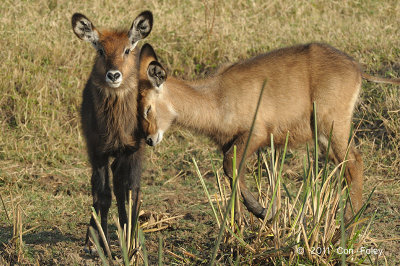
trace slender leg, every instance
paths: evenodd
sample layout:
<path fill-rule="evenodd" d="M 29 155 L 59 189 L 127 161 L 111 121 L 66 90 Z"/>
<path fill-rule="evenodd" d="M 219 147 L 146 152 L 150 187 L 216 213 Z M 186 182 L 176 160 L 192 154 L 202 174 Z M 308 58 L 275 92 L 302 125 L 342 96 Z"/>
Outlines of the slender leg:
<path fill-rule="evenodd" d="M 127 170 L 125 166 L 124 159 L 126 158 L 122 157 L 117 157 L 112 164 L 111 167 L 113 174 L 113 184 L 114 194 L 116 198 L 119 217 L 119 221 L 121 228 L 124 228 L 124 225 L 127 224 L 127 215 L 125 206 L 126 196 L 125 198 L 126 193 L 126 189 L 127 185 L 125 179 L 127 175 Z"/>
<path fill-rule="evenodd" d="M 99 215 L 102 228 L 108 242 L 108 228 L 107 230 L 108 213 L 111 203 L 111 191 L 109 183 L 108 164 L 108 156 L 101 156 L 103 157 L 98 157 L 92 160 L 92 175 L 91 182 L 92 186 L 93 206 L 97 214 Z M 98 231 L 95 221 L 91 216 L 90 225 L 92 227 L 97 231 Z M 88 229 L 86 240 L 86 245 L 88 244 L 89 236 L 89 231 Z M 103 248 L 105 247 L 102 239 L 99 239 L 101 244 Z"/>
<path fill-rule="evenodd" d="M 232 168 L 233 148 L 236 144 L 237 149 L 236 156 L 237 166 L 242 161 L 240 160 L 245 160 L 251 155 L 259 148 L 261 144 L 261 140 L 254 136 L 251 141 L 248 147 L 245 158 L 243 155 L 245 147 L 248 136 L 248 134 L 244 134 L 237 137 L 229 146 L 224 148 L 224 158 L 223 162 L 224 170 L 225 174 L 230 178 L 232 183 L 233 170 Z M 249 190 L 246 185 L 245 180 L 245 175 L 243 170 L 242 170 L 239 177 L 239 183 L 241 194 L 243 198 L 244 204 L 249 211 L 259 218 L 264 219 L 266 213 L 266 209 L 262 207 L 262 206 Z"/>
<path fill-rule="evenodd" d="M 128 191 L 131 190 L 132 192 L 132 200 L 133 204 L 132 209 L 133 209 L 132 214 L 132 222 L 135 222 L 139 214 L 140 196 L 141 198 L 140 191 L 140 187 L 142 167 L 142 161 L 144 148 L 142 144 L 140 144 L 139 149 L 135 152 L 129 156 L 129 166 L 128 187 Z"/>
<path fill-rule="evenodd" d="M 130 153 L 126 153 L 115 159 L 112 165 L 112 169 L 114 178 L 114 191 L 117 201 L 118 210 L 119 214 L 119 221 L 122 228 L 128 221 L 125 203 L 128 199 L 129 195 L 129 190 L 132 190 L 132 197 L 133 207 L 132 218 L 132 222 L 135 221 L 138 213 L 140 190 L 142 152 L 143 154 L 141 146 L 137 151 Z"/>
<path fill-rule="evenodd" d="M 350 195 L 351 207 L 348 201 L 346 207 L 345 216 L 345 220 L 349 221 L 352 217 L 362 206 L 363 177 L 363 162 L 360 154 L 351 144 L 348 154 L 347 158 L 345 176 L 350 191 Z M 348 146 L 334 144 L 332 148 L 335 154 L 339 161 L 343 161 L 345 157 L 346 149 L 342 149 Z M 347 139 L 344 140 L 347 142 Z"/>
<path fill-rule="evenodd" d="M 350 130 L 350 122 L 348 123 L 343 122 L 339 125 L 340 119 L 336 119 L 336 123 L 333 127 L 331 143 L 332 148 L 330 152 L 330 157 L 337 163 L 344 162 L 346 155 L 346 151 L 349 149 L 348 154 L 346 160 L 346 166 L 345 177 L 350 191 L 350 195 L 351 207 L 349 203 L 346 205 L 345 220 L 349 221 L 352 217 L 362 206 L 363 177 L 363 163 L 362 158 L 360 154 L 356 149 L 352 143 L 349 148 L 348 149 L 348 139 Z M 324 129 L 326 135 L 329 136 L 328 130 L 326 126 Z"/>

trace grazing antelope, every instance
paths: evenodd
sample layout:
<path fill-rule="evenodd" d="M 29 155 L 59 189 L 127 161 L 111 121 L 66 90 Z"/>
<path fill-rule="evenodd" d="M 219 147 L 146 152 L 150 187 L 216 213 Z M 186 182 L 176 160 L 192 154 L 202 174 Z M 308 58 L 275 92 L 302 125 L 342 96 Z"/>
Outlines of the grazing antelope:
<path fill-rule="evenodd" d="M 113 187 L 117 202 L 120 223 L 122 227 L 127 223 L 127 215 L 124 203 L 128 200 L 128 191 L 132 189 L 133 211 L 135 218 L 140 187 L 141 164 L 144 147 L 137 117 L 138 71 L 138 48 L 135 48 L 138 42 L 149 35 L 152 28 L 153 20 L 151 11 L 144 11 L 133 22 L 129 30 L 98 30 L 87 17 L 76 12 L 72 17 L 72 28 L 78 38 L 91 43 L 97 51 L 97 54 L 92 71 L 83 92 L 83 99 L 81 107 L 81 120 L 92 170 L 91 182 L 92 186 L 93 206 L 95 210 L 100 216 L 102 228 L 107 238 L 107 217 L 111 201 L 111 191 L 109 181 L 109 163 L 110 157 L 115 157 L 111 167 L 113 175 Z M 98 229 L 92 216 L 90 224 L 93 228 Z M 89 245 L 89 230 L 86 237 L 86 245 Z"/>
<path fill-rule="evenodd" d="M 274 143 L 278 146 L 284 145 L 287 133 L 289 131 L 289 144 L 293 146 L 312 140 L 313 132 L 313 102 L 316 102 L 317 114 L 318 138 L 322 145 L 327 145 L 333 123 L 330 157 L 337 163 L 345 159 L 354 107 L 360 91 L 362 78 L 376 82 L 400 84 L 400 79 L 389 79 L 373 77 L 362 72 L 358 64 L 349 56 L 326 44 L 312 43 L 275 50 L 225 67 L 209 78 L 196 81 L 184 81 L 171 77 L 167 78 L 166 72 L 158 62 L 152 47 L 146 43 L 142 48 L 140 58 L 139 90 L 140 94 L 138 113 L 142 115 L 141 121 L 147 144 L 154 146 L 162 140 L 163 134 L 173 122 L 208 136 L 218 144 L 224 153 L 223 165 L 225 174 L 232 179 L 232 166 L 233 146 L 237 145 L 237 162 L 243 160 L 243 153 L 264 81 L 267 80 L 263 93 L 260 105 L 246 158 L 262 147 L 270 144 L 270 135 L 274 135 Z M 350 188 L 351 201 L 354 211 L 359 210 L 362 205 L 363 171 L 363 162 L 354 145 L 350 144 L 345 176 Z M 246 187 L 243 173 L 239 178 L 239 184 L 244 203 L 248 210 L 259 218 L 265 218 L 266 211 Z M 351 208 L 347 208 L 346 220 L 352 217 Z"/>

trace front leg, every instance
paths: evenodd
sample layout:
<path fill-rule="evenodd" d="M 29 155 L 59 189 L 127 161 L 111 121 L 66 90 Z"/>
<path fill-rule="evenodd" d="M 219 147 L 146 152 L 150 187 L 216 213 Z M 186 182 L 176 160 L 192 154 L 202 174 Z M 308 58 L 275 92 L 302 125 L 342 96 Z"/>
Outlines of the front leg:
<path fill-rule="evenodd" d="M 225 174 L 230 178 L 232 186 L 233 169 L 232 160 L 233 160 L 234 152 L 233 148 L 236 144 L 236 155 L 237 169 L 242 159 L 244 161 L 250 156 L 260 147 L 262 143 L 262 139 L 256 136 L 252 136 L 245 157 L 244 154 L 245 147 L 249 134 L 245 133 L 238 136 L 228 145 L 223 148 L 224 153 L 224 157 L 223 164 Z M 247 209 L 257 217 L 263 219 L 266 214 L 266 208 L 263 207 L 248 189 L 245 182 L 245 172 L 243 168 L 239 176 L 238 175 L 241 194 L 243 198 L 243 202 Z"/>
<path fill-rule="evenodd" d="M 92 172 L 91 183 L 92 187 L 93 207 L 96 213 L 100 218 L 101 227 L 106 237 L 106 239 L 109 243 L 107 224 L 108 220 L 108 213 L 111 203 L 111 191 L 109 182 L 108 163 L 108 156 L 104 155 L 100 156 L 93 156 L 91 161 L 92 167 Z M 97 226 L 93 217 L 93 215 L 90 220 L 90 226 L 94 228 L 99 233 L 99 229 Z M 86 246 L 88 246 L 89 236 L 89 230 L 88 228 L 86 239 Z M 105 248 L 105 242 L 104 244 L 101 238 L 99 240 L 103 249 Z"/>
<path fill-rule="evenodd" d="M 140 183 L 142 167 L 143 145 L 140 145 L 139 149 L 133 152 L 126 153 L 116 158 L 112 165 L 113 176 L 114 184 L 114 193 L 116 197 L 119 215 L 119 220 L 121 228 L 124 228 L 125 223 L 127 226 L 128 220 L 125 206 L 125 202 L 128 201 L 129 191 L 130 189 L 132 192 L 132 204 L 133 202 L 132 211 L 132 215 L 131 220 L 133 224 L 136 220 L 138 213 L 140 194 Z"/>

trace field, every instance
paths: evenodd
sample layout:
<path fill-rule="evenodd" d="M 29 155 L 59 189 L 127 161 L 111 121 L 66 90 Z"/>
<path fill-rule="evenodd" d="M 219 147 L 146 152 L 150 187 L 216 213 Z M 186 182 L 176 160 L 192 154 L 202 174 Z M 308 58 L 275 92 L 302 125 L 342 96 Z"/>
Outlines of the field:
<path fill-rule="evenodd" d="M 90 171 L 79 121 L 81 93 L 90 72 L 95 52 L 89 44 L 80 41 L 72 32 L 70 19 L 74 12 L 84 13 L 97 27 L 129 27 L 141 10 L 152 10 L 154 17 L 154 29 L 145 41 L 152 44 L 170 75 L 188 79 L 204 77 L 224 63 L 233 62 L 278 48 L 312 41 L 328 43 L 354 57 L 362 66 L 366 73 L 388 77 L 400 77 L 400 6 L 397 0 L 333 1 L 322 0 L 306 1 L 212 0 L 194 1 L 176 0 L 120 1 L 81 1 L 49 0 L 19 1 L 2 0 L 0 4 L 0 114 L 0 195 L 4 203 L 0 203 L 0 264 L 15 262 L 19 251 L 15 246 L 8 245 L 13 233 L 13 225 L 18 219 L 23 242 L 21 248 L 23 264 L 97 264 L 100 260 L 83 252 L 84 239 L 91 212 Z M 210 190 L 217 191 L 210 158 L 222 175 L 222 156 L 210 140 L 178 128 L 169 131 L 160 145 L 154 148 L 147 147 L 145 167 L 142 180 L 143 202 L 142 209 L 149 218 L 184 216 L 171 221 L 166 229 L 145 234 L 151 265 L 156 263 L 159 235 L 163 239 L 165 264 L 195 264 L 209 259 L 218 232 L 211 210 L 192 162 L 195 158 Z M 376 187 L 365 215 L 369 217 L 376 215 L 372 225 L 369 241 L 384 251 L 384 256 L 379 257 L 379 264 L 395 265 L 400 263 L 400 113 L 400 87 L 364 82 L 353 120 L 356 131 L 355 143 L 363 155 L 365 171 L 364 199 Z M 290 150 L 284 169 L 284 176 L 293 187 L 299 186 L 304 149 Z M 116 243 L 115 226 L 110 218 L 111 237 Z M 111 209 L 111 216 L 118 216 L 114 202 Z M 176 258 L 171 253 L 181 256 L 185 261 Z M 247 168 L 252 170 L 254 163 L 250 162 Z"/>

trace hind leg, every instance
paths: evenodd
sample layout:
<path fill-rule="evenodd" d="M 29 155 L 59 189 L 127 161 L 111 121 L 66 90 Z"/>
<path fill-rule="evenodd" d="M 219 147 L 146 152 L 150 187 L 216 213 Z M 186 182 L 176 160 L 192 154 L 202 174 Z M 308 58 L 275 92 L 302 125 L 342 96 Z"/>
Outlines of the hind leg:
<path fill-rule="evenodd" d="M 363 183 L 363 162 L 360 153 L 351 145 L 348 155 L 347 160 L 345 177 L 350 190 L 350 202 L 347 203 L 346 208 L 345 216 L 345 220 L 348 221 L 361 209 L 363 203 L 362 199 Z"/>
<path fill-rule="evenodd" d="M 337 164 L 346 160 L 346 165 L 345 176 L 348 187 L 349 185 L 350 197 L 350 201 L 346 206 L 345 220 L 349 221 L 352 217 L 362 206 L 363 177 L 363 162 L 360 154 L 352 143 L 348 144 L 350 129 L 350 123 L 343 124 L 338 123 L 334 125 L 332 132 L 331 147 L 329 152 L 329 156 Z M 347 149 L 348 151 L 347 158 L 346 155 Z"/>

